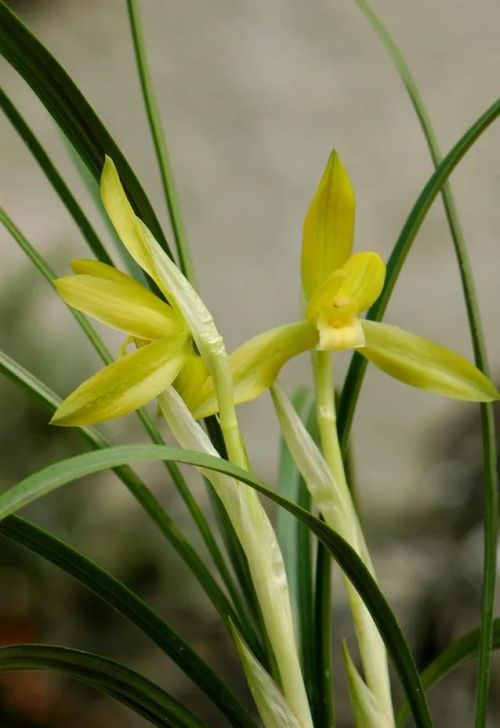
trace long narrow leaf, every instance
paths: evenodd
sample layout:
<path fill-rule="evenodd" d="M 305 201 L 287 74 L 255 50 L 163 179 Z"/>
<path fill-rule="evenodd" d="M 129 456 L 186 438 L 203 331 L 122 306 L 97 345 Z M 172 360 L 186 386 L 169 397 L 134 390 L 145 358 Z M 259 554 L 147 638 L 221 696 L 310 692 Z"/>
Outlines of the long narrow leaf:
<path fill-rule="evenodd" d="M 422 190 L 405 223 L 389 259 L 384 288 L 380 297 L 370 309 L 367 316 L 370 320 L 380 321 L 384 314 L 401 269 L 419 230 L 433 202 L 455 168 L 471 146 L 500 114 L 500 100 L 497 100 L 466 132 L 445 157 Z M 367 364 L 366 359 L 354 352 L 345 381 L 340 400 L 338 416 L 339 435 L 343 449 L 347 446 L 350 429 L 354 412 Z"/>
<path fill-rule="evenodd" d="M 77 456 L 54 464 L 28 477 L 0 495 L 0 519 L 5 517 L 37 499 L 78 478 L 115 466 L 161 459 L 170 460 L 226 474 L 250 486 L 293 514 L 304 522 L 329 550 L 361 596 L 380 631 L 411 706 L 417 728 L 429 728 L 433 725 L 413 657 L 402 631 L 382 592 L 360 559 L 347 542 L 320 520 L 295 504 L 285 499 L 244 470 L 224 460 L 198 452 L 152 445 L 131 445 L 117 447 Z"/>
<path fill-rule="evenodd" d="M 47 262 L 43 257 L 30 243 L 13 221 L 4 210 L 0 208 L 0 221 L 9 232 L 23 251 L 28 257 L 52 288 L 55 288 L 54 284 L 55 274 Z M 79 311 L 68 307 L 70 312 L 78 323 L 96 351 L 104 363 L 109 364 L 113 360 L 104 343 L 95 330 L 88 321 Z"/>
<path fill-rule="evenodd" d="M 38 140 L 17 109 L 2 89 L 0 89 L 0 106 L 33 155 L 52 186 L 79 228 L 89 247 L 97 259 L 109 264 L 113 264 L 111 259 L 94 229 L 80 206 Z"/>
<path fill-rule="evenodd" d="M 493 611 L 495 599 L 495 581 L 497 560 L 498 514 L 498 477 L 495 426 L 492 404 L 481 404 L 481 424 L 483 443 L 484 482 L 483 495 L 485 516 L 484 539 L 484 567 L 481 606 L 481 643 L 478 670 L 476 710 L 476 728 L 484 728 L 487 719 L 493 632 Z M 471 265 L 467 248 L 450 185 L 446 181 L 441 190 L 444 207 L 458 263 L 476 364 L 479 369 L 488 375 L 489 370 L 485 342 Z M 355 0 L 385 46 L 407 90 L 420 124 L 435 168 L 439 166 L 442 156 L 433 126 L 417 85 L 401 51 L 383 24 L 365 0 Z"/>
<path fill-rule="evenodd" d="M 314 613 L 313 617 L 314 631 L 314 672 L 313 713 L 316 727 L 321 728 L 331 728 L 335 726 L 335 710 L 333 676 L 332 633 L 332 591 L 331 587 L 332 577 L 332 561 L 329 556 L 327 547 L 320 541 L 317 546 L 314 592 Z"/>
<path fill-rule="evenodd" d="M 448 647 L 422 672 L 421 677 L 423 686 L 426 691 L 440 681 L 457 667 L 467 660 L 478 655 L 480 647 L 480 630 L 476 629 L 469 632 L 458 640 L 453 643 Z M 410 710 L 406 700 L 400 707 L 397 714 L 397 728 L 401 728 L 407 721 L 410 717 Z M 497 651 L 500 647 L 500 619 L 493 620 L 493 638 L 492 647 Z"/>
<path fill-rule="evenodd" d="M 63 136 L 68 153 L 81 180 L 88 192 L 100 216 L 109 236 L 112 240 L 129 274 L 144 285 L 147 285 L 146 275 L 139 265 L 135 262 L 122 243 L 107 214 L 103 206 L 100 194 L 100 186 L 98 182 L 86 166 L 73 146 Z"/>
<path fill-rule="evenodd" d="M 139 77 L 146 111 L 160 171 L 164 193 L 171 222 L 181 271 L 193 283 L 193 268 L 179 205 L 165 137 L 161 123 L 149 70 L 137 0 L 127 0 L 127 5 Z"/>
<path fill-rule="evenodd" d="M 44 46 L 9 8 L 4 1 L 0 0 L 0 52 L 32 88 L 73 146 L 96 179 L 100 178 L 106 153 L 112 158 L 117 168 L 128 197 L 136 213 L 152 232 L 165 251 L 171 255 L 168 245 L 152 207 L 132 168 L 102 122 L 69 75 Z"/>
<path fill-rule="evenodd" d="M 234 695 L 212 670 L 182 638 L 153 610 L 133 592 L 110 574 L 64 542 L 21 518 L 11 516 L 0 523 L 0 534 L 40 555 L 72 576 L 134 624 L 172 659 L 213 702 L 234 725 L 243 728 L 256 728 L 255 723 Z M 104 451 L 91 453 L 91 457 L 100 456 Z M 155 448 L 159 446 L 147 446 Z"/>
<path fill-rule="evenodd" d="M 203 722 L 160 687 L 138 673 L 115 661 L 96 654 L 64 647 L 41 644 L 13 644 L 0 647 L 0 672 L 7 672 L 25 670 L 53 670 L 76 679 L 114 698 L 145 718 L 154 725 L 164 728 L 207 728 L 207 724 Z"/>
<path fill-rule="evenodd" d="M 120 466 L 112 469 L 148 514 L 191 571 L 223 619 L 227 624 L 230 619 L 247 638 L 255 651 L 260 655 L 260 648 L 253 627 L 240 611 L 234 609 L 197 552 L 183 534 L 146 485 L 129 466 Z M 52 414 L 61 402 L 60 398 L 43 383 L 0 350 L 0 371 L 32 395 Z M 110 446 L 109 442 L 97 429 L 86 427 L 78 427 L 77 431 L 93 449 L 102 449 Z"/>

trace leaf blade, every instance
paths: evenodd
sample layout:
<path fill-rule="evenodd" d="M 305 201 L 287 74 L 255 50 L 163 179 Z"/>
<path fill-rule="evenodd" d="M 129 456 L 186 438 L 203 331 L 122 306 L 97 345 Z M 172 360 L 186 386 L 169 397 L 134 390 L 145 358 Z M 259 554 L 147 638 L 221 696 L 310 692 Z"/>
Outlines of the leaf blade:
<path fill-rule="evenodd" d="M 115 161 L 129 198 L 137 214 L 151 230 L 167 254 L 172 255 L 152 207 L 132 168 L 98 116 L 68 74 L 46 48 L 2 0 L 0 4 L 0 52 L 28 83 L 65 134 L 95 178 L 99 179 L 106 154 L 110 155 Z"/>
<path fill-rule="evenodd" d="M 379 629 L 412 708 L 417 728 L 429 728 L 433 725 L 413 657 L 400 627 L 385 598 L 374 580 L 360 559 L 346 541 L 324 523 L 297 505 L 283 498 L 244 470 L 226 461 L 202 453 L 182 450 L 155 445 L 129 445 L 116 447 L 101 451 L 77 456 L 51 466 L 27 478 L 0 496 L 0 518 L 18 508 L 74 479 L 120 464 L 142 462 L 157 459 L 168 459 L 229 475 L 250 486 L 302 520 L 328 548 L 361 596 Z"/>
<path fill-rule="evenodd" d="M 217 706 L 223 714 L 242 728 L 256 728 L 255 723 L 233 694 L 211 669 L 183 639 L 152 609 L 140 598 L 117 579 L 66 543 L 28 522 L 15 516 L 11 516 L 0 523 L 0 534 L 40 555 L 47 560 L 60 567 L 133 623 L 162 650 L 173 659 L 190 678 Z"/>
<path fill-rule="evenodd" d="M 160 687 L 133 670 L 111 659 L 85 651 L 51 645 L 23 644 L 4 645 L 0 647 L 0 672 L 7 672 L 23 670 L 55 670 L 72 677 L 95 688 L 119 701 L 157 726 L 177 728 L 207 728 L 207 724 L 203 722 Z"/>

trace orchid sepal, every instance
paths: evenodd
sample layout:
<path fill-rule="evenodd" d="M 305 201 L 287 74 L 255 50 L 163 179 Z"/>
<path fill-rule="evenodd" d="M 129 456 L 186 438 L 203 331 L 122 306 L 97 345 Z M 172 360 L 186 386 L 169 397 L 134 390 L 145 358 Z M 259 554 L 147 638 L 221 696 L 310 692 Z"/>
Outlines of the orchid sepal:
<path fill-rule="evenodd" d="M 332 272 L 342 266 L 351 254 L 353 242 L 355 203 L 353 190 L 349 177 L 336 152 L 332 151 L 325 170 L 304 220 L 301 265 L 302 284 L 307 300 Z"/>
<path fill-rule="evenodd" d="M 137 409 L 156 397 L 169 386 L 176 377 L 189 354 L 189 338 L 185 335 L 161 339 L 148 344 L 131 353 L 125 355 L 107 366 L 85 381 L 60 404 L 51 420 L 51 424 L 62 426 L 80 426 L 93 424 L 127 414 Z"/>
<path fill-rule="evenodd" d="M 414 387 L 428 390 L 455 399 L 478 402 L 490 402 L 499 399 L 499 392 L 490 379 L 465 358 L 457 353 L 432 341 L 387 324 L 365 320 L 362 324 L 366 342 L 364 347 L 358 350 L 362 355 L 387 374 Z"/>

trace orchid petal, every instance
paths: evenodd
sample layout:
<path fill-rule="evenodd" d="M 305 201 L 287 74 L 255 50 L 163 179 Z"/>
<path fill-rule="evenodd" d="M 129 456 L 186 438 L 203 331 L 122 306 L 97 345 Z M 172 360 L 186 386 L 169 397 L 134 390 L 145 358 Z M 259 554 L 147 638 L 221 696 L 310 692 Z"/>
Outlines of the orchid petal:
<path fill-rule="evenodd" d="M 324 173 L 310 206 L 304 222 L 301 267 L 302 281 L 307 300 L 333 271 L 341 267 L 350 256 L 353 242 L 355 205 L 354 194 L 349 178 L 337 154 L 334 150 L 330 156 Z"/>
<path fill-rule="evenodd" d="M 378 254 L 373 252 L 362 252 L 351 256 L 341 268 L 333 272 L 315 292 L 311 298 L 307 307 L 307 318 L 312 321 L 316 321 L 322 316 L 334 326 L 343 325 L 369 307 L 379 296 L 383 288 L 386 268 L 384 262 Z"/>
<path fill-rule="evenodd" d="M 237 348 L 229 357 L 233 381 L 235 405 L 255 399 L 272 385 L 282 367 L 289 359 L 315 346 L 318 340 L 316 328 L 307 322 L 299 322 L 278 327 L 258 335 Z M 211 377 L 207 377 L 198 389 L 183 383 L 177 389 L 197 419 L 203 418 L 217 411 L 217 402 Z"/>
<path fill-rule="evenodd" d="M 60 296 L 67 304 L 117 329 L 142 339 L 152 340 L 183 332 L 185 327 L 173 309 L 133 279 L 123 274 L 111 277 L 98 277 L 91 275 L 82 274 L 57 279 L 54 284 Z"/>
<path fill-rule="evenodd" d="M 177 336 L 156 341 L 133 352 L 112 363 L 84 382 L 62 402 L 52 418 L 51 423 L 64 426 L 89 425 L 124 415 L 142 406 L 165 390 L 176 377 L 188 354 L 186 341 Z"/>
<path fill-rule="evenodd" d="M 385 264 L 381 257 L 375 252 L 360 252 L 350 257 L 340 270 L 345 276 L 336 295 L 347 298 L 353 302 L 358 313 L 367 309 L 378 299 L 383 288 L 386 270 Z"/>
<path fill-rule="evenodd" d="M 500 397 L 495 386 L 484 374 L 465 358 L 451 350 L 426 339 L 414 335 L 393 326 L 371 321 L 362 321 L 367 345 L 358 351 L 387 374 L 412 386 L 432 391 L 455 399 L 482 402 L 496 401 Z"/>
<path fill-rule="evenodd" d="M 137 285 L 141 285 L 130 276 L 124 273 L 113 266 L 94 259 L 75 259 L 69 263 L 74 274 L 91 275 L 100 278 L 121 281 L 132 281 L 137 283 Z"/>
<path fill-rule="evenodd" d="M 174 387 L 181 395 L 185 403 L 192 409 L 195 403 L 200 401 L 200 391 L 210 377 L 209 372 L 201 356 L 192 352 L 187 359 L 182 369 L 174 382 Z M 216 397 L 212 387 L 211 387 L 212 397 Z"/>
<path fill-rule="evenodd" d="M 132 257 L 151 278 L 157 282 L 155 270 L 148 247 L 145 242 L 145 238 L 143 228 L 132 207 L 129 202 L 120 180 L 115 164 L 110 157 L 106 156 L 101 178 L 100 188 L 102 201 L 108 215 L 119 237 Z"/>

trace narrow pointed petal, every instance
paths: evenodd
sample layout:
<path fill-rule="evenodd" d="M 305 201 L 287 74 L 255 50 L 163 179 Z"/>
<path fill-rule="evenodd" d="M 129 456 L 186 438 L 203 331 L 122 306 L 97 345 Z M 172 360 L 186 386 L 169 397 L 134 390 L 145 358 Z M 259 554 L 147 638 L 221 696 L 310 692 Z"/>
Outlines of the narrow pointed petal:
<path fill-rule="evenodd" d="M 499 400 L 499 393 L 493 383 L 468 360 L 451 350 L 421 337 L 411 334 L 396 327 L 370 321 L 362 321 L 366 342 L 365 347 L 357 350 L 364 356 L 387 374 L 412 386 L 432 391 L 455 399 L 482 402 Z"/>
<path fill-rule="evenodd" d="M 382 709 L 377 698 L 374 694 L 368 687 L 359 674 L 350 656 L 346 643 L 344 642 L 342 646 L 345 667 L 348 679 L 348 685 L 350 698 L 354 716 L 354 723 L 357 728 L 394 728 L 394 722 Z"/>
<path fill-rule="evenodd" d="M 233 636 L 244 670 L 250 690 L 265 728 L 301 728 L 300 724 L 288 705 L 284 696 L 274 681 L 254 656 L 236 629 L 232 627 Z"/>
<path fill-rule="evenodd" d="M 185 329 L 183 323 L 173 309 L 133 279 L 123 274 L 111 277 L 98 277 L 91 275 L 82 274 L 57 279 L 54 284 L 60 296 L 67 304 L 117 329 L 142 339 L 151 340 L 158 339 L 175 334 L 181 334 Z"/>
<path fill-rule="evenodd" d="M 61 403 L 50 423 L 63 426 L 88 425 L 124 415 L 137 409 L 154 398 L 167 388 L 177 375 L 187 356 L 187 345 L 176 338 L 156 341 L 135 351 L 112 363 L 83 383 Z"/>
<path fill-rule="evenodd" d="M 143 229 L 128 200 L 120 180 L 116 167 L 110 157 L 106 156 L 100 183 L 101 199 L 108 215 L 118 235 L 130 254 L 141 267 L 146 272 L 155 280 L 155 270 L 148 247 L 145 242 Z"/>
<path fill-rule="evenodd" d="M 233 380 L 235 405 L 255 399 L 272 385 L 282 367 L 288 360 L 317 345 L 318 338 L 315 326 L 306 322 L 299 322 L 282 326 L 263 333 L 246 342 L 232 353 L 229 358 Z M 189 390 L 187 385 L 181 386 L 178 390 L 197 419 L 205 417 L 217 411 L 217 402 L 212 379 L 207 377 L 197 391 L 193 389 Z"/>
<path fill-rule="evenodd" d="M 115 268 L 115 267 L 97 260 L 89 259 L 75 259 L 70 262 L 72 271 L 76 274 L 91 275 L 100 278 L 122 281 L 130 281 L 135 282 L 139 285 L 132 277 Z"/>
<path fill-rule="evenodd" d="M 353 241 L 355 203 L 353 190 L 348 175 L 335 151 L 333 151 L 304 221 L 301 266 L 302 283 L 307 300 L 333 271 L 341 267 L 351 254 Z"/>

